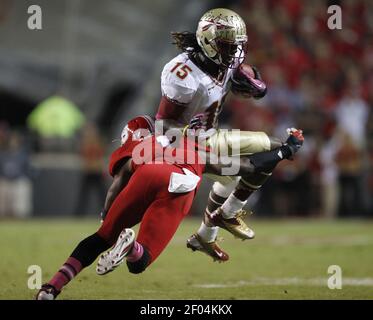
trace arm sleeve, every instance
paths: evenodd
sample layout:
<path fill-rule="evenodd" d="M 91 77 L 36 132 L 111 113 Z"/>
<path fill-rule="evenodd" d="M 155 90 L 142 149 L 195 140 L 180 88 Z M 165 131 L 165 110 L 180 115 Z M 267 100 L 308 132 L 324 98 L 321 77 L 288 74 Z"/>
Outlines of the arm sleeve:
<path fill-rule="evenodd" d="M 132 157 L 132 152 L 135 147 L 135 146 L 139 144 L 139 141 L 133 141 L 129 139 L 120 147 L 115 150 L 111 155 L 108 169 L 111 176 L 114 177 L 114 176 L 123 164 L 127 159 Z"/>
<path fill-rule="evenodd" d="M 174 101 L 170 100 L 166 96 L 162 96 L 158 109 L 156 116 L 156 120 L 165 119 L 172 119 L 176 121 L 180 118 L 180 114 L 182 114 L 187 106 L 186 104 L 180 104 Z"/>

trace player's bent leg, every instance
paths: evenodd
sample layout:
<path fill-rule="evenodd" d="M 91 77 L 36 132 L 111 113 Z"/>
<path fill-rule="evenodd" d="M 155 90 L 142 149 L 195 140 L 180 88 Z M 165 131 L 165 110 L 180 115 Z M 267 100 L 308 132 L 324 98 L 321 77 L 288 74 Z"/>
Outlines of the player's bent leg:
<path fill-rule="evenodd" d="M 237 190 L 241 190 L 242 179 L 240 179 L 240 182 L 236 185 L 234 193 L 230 191 L 224 202 L 217 206 L 213 211 L 206 209 L 204 221 L 207 227 L 216 226 L 220 227 L 231 233 L 236 237 L 244 240 L 249 239 L 253 239 L 255 235 L 254 231 L 245 223 L 244 218 L 247 213 L 242 210 L 247 201 L 247 187 L 248 186 L 244 185 L 245 189 L 245 197 L 240 198 Z M 212 241 L 211 237 L 210 239 L 204 239 L 208 242 Z"/>
<path fill-rule="evenodd" d="M 255 234 L 253 230 L 247 226 L 244 220 L 246 212 L 241 209 L 246 203 L 248 196 L 243 200 L 232 193 L 233 189 L 227 191 L 224 198 L 217 199 L 220 201 L 215 201 L 215 207 L 212 203 L 215 196 L 210 194 L 208 205 L 205 214 L 205 223 L 207 227 L 218 226 L 223 228 L 237 237 L 244 240 L 254 238 Z M 212 150 L 220 154 L 227 153 L 227 149 L 222 149 L 228 146 L 228 155 L 247 155 L 258 152 L 269 151 L 280 143 L 278 139 L 269 137 L 265 132 L 257 132 L 233 130 L 218 130 L 217 134 L 211 137 L 208 142 Z M 225 205 L 224 211 L 221 207 L 223 200 Z"/>
<path fill-rule="evenodd" d="M 116 240 L 121 231 L 126 225 L 130 226 L 136 224 L 142 217 L 145 208 L 151 208 L 156 212 L 156 216 L 150 213 L 148 215 L 151 226 L 147 228 L 152 232 L 150 236 L 156 234 L 155 241 L 161 236 L 166 238 L 166 243 L 160 241 L 160 246 L 161 250 L 154 249 L 154 256 L 151 251 L 148 255 L 153 258 L 148 264 L 157 257 L 171 238 L 184 215 L 189 211 L 194 197 L 194 192 L 174 197 L 182 201 L 171 201 L 166 197 L 166 202 L 161 203 L 153 202 L 154 196 L 158 194 L 162 186 L 166 185 L 164 179 L 168 182 L 170 171 L 170 170 L 154 171 L 163 176 L 157 177 L 153 174 L 150 179 L 145 180 L 145 187 L 143 178 L 137 179 L 131 179 L 130 182 L 115 200 L 109 211 L 108 215 L 104 222 L 96 233 L 83 240 L 79 244 L 65 263 L 49 282 L 43 286 L 36 296 L 37 300 L 46 299 L 55 299 L 63 287 L 68 283 L 85 267 L 91 264 L 97 257 L 102 252 L 108 249 Z M 136 262 L 144 256 L 144 251 L 141 244 L 135 242 L 132 247 L 131 252 L 127 255 L 127 259 Z M 167 227 L 157 235 L 158 229 L 154 230 L 154 227 L 158 225 L 159 221 L 157 221 L 160 216 L 161 225 Z M 144 173 L 149 170 L 153 173 L 151 167 L 144 166 Z M 132 178 L 142 171 L 141 169 L 137 170 Z M 147 243 L 147 241 L 143 241 L 146 247 L 150 247 Z M 164 193 L 169 195 L 166 187 Z M 150 190 L 149 185 L 152 185 L 154 189 Z M 132 241 L 130 236 L 130 240 L 127 241 L 127 245 Z M 145 236 L 145 240 L 152 240 L 146 237 Z M 149 207 L 148 202 L 153 204 Z M 144 198 L 144 194 L 149 195 Z M 162 218 L 165 213 L 166 216 Z"/>
<path fill-rule="evenodd" d="M 212 136 L 208 139 L 207 144 L 215 154 L 224 155 L 247 155 L 259 152 L 269 151 L 271 148 L 271 141 L 268 135 L 264 132 L 245 131 L 235 130 L 225 130 L 219 129 L 216 134 Z"/>
<path fill-rule="evenodd" d="M 205 210 L 204 218 L 198 231 L 192 235 L 187 240 L 187 248 L 189 248 L 193 251 L 200 251 L 213 258 L 214 261 L 223 262 L 227 261 L 229 259 L 229 255 L 217 244 L 217 238 L 218 228 L 213 223 L 209 221 L 208 216 L 223 204 L 229 195 L 235 188 L 238 182 L 239 177 L 226 177 L 228 180 L 219 180 L 222 182 L 215 182 L 209 195 L 207 206 Z"/>
<path fill-rule="evenodd" d="M 100 253 L 108 249 L 112 245 L 108 243 L 96 233 L 94 233 L 80 242 L 66 261 L 48 283 L 44 284 L 35 297 L 36 300 L 54 300 L 61 291 L 63 287 L 67 285 L 72 280 L 86 267 L 93 263 Z"/>
<path fill-rule="evenodd" d="M 104 238 L 109 242 L 115 244 L 112 248 L 101 256 L 97 264 L 96 270 L 97 274 L 102 275 L 109 273 L 123 263 L 126 256 L 128 261 L 141 257 L 143 248 L 139 243 L 135 241 L 135 232 L 129 228 L 140 222 L 145 212 L 145 208 L 150 205 L 157 191 L 156 189 L 150 190 L 154 176 L 151 167 L 142 167 L 137 170 L 127 186 L 118 196 L 110 208 L 106 218 L 98 232 Z M 149 177 L 149 179 L 144 179 L 144 177 Z M 160 179 L 156 179 L 158 184 Z"/>
<path fill-rule="evenodd" d="M 168 244 L 172 238 L 181 222 L 190 210 L 194 197 L 194 191 L 181 194 L 169 194 L 169 196 L 155 200 L 149 207 L 145 213 L 141 223 L 137 239 L 137 241 L 143 248 L 145 253 L 149 255 L 147 265 L 143 265 L 143 269 L 147 268 L 150 264 L 154 262 Z M 135 265 L 134 263 L 140 259 L 134 261 L 127 258 L 129 270 L 134 270 Z"/>
<path fill-rule="evenodd" d="M 147 206 L 147 201 L 151 201 L 150 197 L 145 201 L 142 195 L 147 189 L 152 180 L 150 178 L 144 186 L 144 179 L 136 179 L 136 171 L 128 184 L 117 197 L 111 207 L 103 223 L 97 232 L 80 242 L 69 258 L 55 275 L 37 294 L 36 299 L 49 298 L 53 295 L 56 297 L 63 287 L 67 285 L 82 269 L 93 263 L 100 254 L 108 249 L 116 242 L 119 235 L 124 228 L 131 227 L 136 224 L 141 220 L 144 211 L 141 206 Z"/>
<path fill-rule="evenodd" d="M 210 222 L 227 230 L 240 239 L 252 239 L 254 235 L 253 231 L 243 222 L 242 217 L 246 212 L 242 210 L 247 200 L 253 192 L 259 189 L 268 180 L 277 164 L 284 159 L 288 159 L 296 153 L 302 145 L 304 138 L 301 130 L 293 128 L 288 129 L 289 136 L 285 143 L 273 150 L 266 152 L 256 153 L 251 156 L 250 160 L 257 168 L 261 168 L 261 171 L 248 174 L 242 177 L 236 189 L 228 198 L 221 207 L 209 215 Z M 281 143 L 275 140 L 271 140 L 271 148 Z"/>
<path fill-rule="evenodd" d="M 226 230 L 238 238 L 243 240 L 252 239 L 256 236 L 254 232 L 245 222 L 244 219 L 247 213 L 243 208 L 251 194 L 260 188 L 263 184 L 271 176 L 271 172 L 263 172 L 257 173 L 249 174 L 241 178 L 235 190 L 229 196 L 222 206 L 210 214 L 208 216 L 209 222 Z"/>
<path fill-rule="evenodd" d="M 194 196 L 194 192 L 190 192 L 183 194 L 173 194 L 169 192 L 167 187 L 169 183 L 170 174 L 181 169 L 171 165 L 147 165 L 139 168 L 136 172 L 141 172 L 143 177 L 149 175 L 149 179 L 145 179 L 148 188 L 137 190 L 134 194 L 141 197 L 142 201 L 136 205 L 146 209 L 141 209 L 141 224 L 136 242 L 132 233 L 125 229 L 123 236 L 119 238 L 111 253 L 104 255 L 99 263 L 102 264 L 105 260 L 107 271 L 98 267 L 98 273 L 107 273 L 108 270 L 112 270 L 123 261 L 125 255 L 128 268 L 131 273 L 139 273 L 145 270 L 149 264 L 153 262 L 171 239 L 182 219 L 189 212 Z M 122 228 L 123 222 L 121 218 L 113 219 L 113 217 L 123 217 L 127 214 L 111 214 L 109 210 L 108 219 L 112 215 L 112 221 L 107 228 L 104 225 L 108 223 L 105 219 L 102 230 L 115 230 L 117 221 Z M 123 200 L 126 203 L 130 202 L 127 197 Z M 144 184 L 144 179 L 141 179 L 141 183 Z M 113 232 L 109 232 L 109 237 L 112 233 Z M 126 252 L 122 255 L 121 256 L 121 252 Z M 111 259 L 110 263 L 106 261 Z M 114 207 L 114 203 L 110 210 Z"/>
<path fill-rule="evenodd" d="M 128 184 L 119 194 L 115 199 L 108 212 L 101 226 L 98 231 L 99 235 L 112 245 L 114 245 L 122 231 L 127 228 L 131 228 L 140 222 L 145 211 L 146 207 L 151 200 L 142 196 L 145 194 L 151 194 L 146 190 L 148 190 L 151 179 L 143 179 L 138 173 L 142 170 L 137 170 L 131 178 Z"/>

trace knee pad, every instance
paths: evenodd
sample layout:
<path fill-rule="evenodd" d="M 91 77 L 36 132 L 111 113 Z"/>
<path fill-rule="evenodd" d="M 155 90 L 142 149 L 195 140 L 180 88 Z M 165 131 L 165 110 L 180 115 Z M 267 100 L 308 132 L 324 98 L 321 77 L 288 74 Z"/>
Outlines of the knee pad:
<path fill-rule="evenodd" d="M 142 273 L 147 267 L 150 263 L 151 262 L 151 258 L 149 253 L 147 249 L 144 247 L 143 246 L 144 249 L 142 257 L 138 260 L 134 262 L 132 262 L 126 261 L 127 266 L 130 273 L 137 274 Z"/>
<path fill-rule="evenodd" d="M 224 185 L 219 182 L 215 182 L 213 185 L 212 189 L 214 193 L 220 197 L 225 198 L 227 198 L 235 188 L 236 187 L 238 183 L 239 177 L 235 177 L 236 179 L 230 183 L 225 185 Z"/>

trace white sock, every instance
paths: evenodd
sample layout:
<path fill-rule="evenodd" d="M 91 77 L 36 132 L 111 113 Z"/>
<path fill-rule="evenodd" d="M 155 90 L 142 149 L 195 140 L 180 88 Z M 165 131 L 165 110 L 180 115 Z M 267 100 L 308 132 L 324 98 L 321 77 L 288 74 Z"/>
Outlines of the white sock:
<path fill-rule="evenodd" d="M 221 207 L 221 208 L 223 212 L 222 214 L 224 218 L 232 218 L 235 216 L 236 212 L 242 209 L 247 202 L 247 199 L 246 201 L 242 201 L 235 197 L 233 193 L 231 193 L 228 198 Z"/>
<path fill-rule="evenodd" d="M 204 222 L 202 222 L 200 227 L 198 231 L 197 232 L 200 237 L 207 242 L 210 242 L 215 240 L 217 236 L 219 228 L 220 227 L 210 227 L 206 226 Z"/>

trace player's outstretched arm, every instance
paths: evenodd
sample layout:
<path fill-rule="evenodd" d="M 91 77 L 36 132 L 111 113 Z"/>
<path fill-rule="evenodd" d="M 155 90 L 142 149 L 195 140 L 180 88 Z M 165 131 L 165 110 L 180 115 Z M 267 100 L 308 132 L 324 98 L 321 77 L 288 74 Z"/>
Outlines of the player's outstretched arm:
<path fill-rule="evenodd" d="M 108 190 L 105 201 L 104 207 L 101 213 L 101 217 L 102 221 L 104 220 L 112 204 L 117 196 L 121 191 L 127 184 L 132 174 L 131 162 L 131 158 L 129 158 L 122 166 L 118 172 L 114 175 L 113 181 L 111 185 Z"/>
<path fill-rule="evenodd" d="M 157 132 L 157 134 L 163 134 L 167 131 L 171 129 L 177 129 L 181 131 L 183 130 L 186 124 L 180 122 L 180 118 L 181 119 L 184 112 L 186 112 L 187 104 L 183 104 L 169 98 L 165 96 L 162 96 L 156 117 L 156 120 L 163 120 L 163 132 Z"/>

